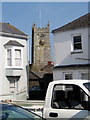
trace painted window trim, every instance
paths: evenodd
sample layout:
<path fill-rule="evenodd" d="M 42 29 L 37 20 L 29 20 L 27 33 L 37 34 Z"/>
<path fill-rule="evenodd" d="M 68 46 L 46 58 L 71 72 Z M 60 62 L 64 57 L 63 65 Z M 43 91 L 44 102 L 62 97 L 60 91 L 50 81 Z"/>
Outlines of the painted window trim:
<path fill-rule="evenodd" d="M 23 48 L 22 47 L 14 46 L 7 46 L 6 49 L 6 68 L 11 68 L 22 69 L 23 67 Z M 21 50 L 21 60 L 22 58 L 21 62 L 22 60 L 21 66 L 15 66 L 15 49 Z M 10 49 L 11 49 L 12 53 L 12 66 L 8 66 L 7 63 L 7 50 Z"/>
<path fill-rule="evenodd" d="M 68 74 L 72 74 L 72 80 L 73 78 L 73 71 L 64 71 L 66 72 L 62 72 L 62 77 L 65 81 L 65 75 Z"/>
<path fill-rule="evenodd" d="M 81 80 L 82 78 L 82 74 L 90 74 L 90 72 L 87 70 L 81 70 L 80 72 L 79 70 L 80 78 Z"/>
<path fill-rule="evenodd" d="M 83 53 L 83 47 L 82 38 L 82 34 L 80 33 L 76 33 L 78 34 L 72 34 L 71 37 L 71 54 L 82 53 Z M 74 43 L 73 38 L 77 36 L 81 36 L 81 41 L 82 49 L 80 49 L 74 50 Z"/>

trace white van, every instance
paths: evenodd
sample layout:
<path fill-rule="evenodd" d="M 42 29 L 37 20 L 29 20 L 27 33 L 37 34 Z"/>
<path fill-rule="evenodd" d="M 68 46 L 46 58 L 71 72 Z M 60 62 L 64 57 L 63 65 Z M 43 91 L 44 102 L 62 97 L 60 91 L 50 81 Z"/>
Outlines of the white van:
<path fill-rule="evenodd" d="M 45 104 L 43 110 L 43 117 L 47 119 L 49 118 L 54 119 L 60 119 L 61 117 L 61 120 L 66 118 L 71 120 L 72 119 L 74 118 L 75 120 L 81 118 L 80 120 L 86 119 L 90 120 L 90 82 L 87 80 L 81 80 L 75 79 L 77 80 L 59 80 L 51 82 L 48 87 L 46 95 Z"/>

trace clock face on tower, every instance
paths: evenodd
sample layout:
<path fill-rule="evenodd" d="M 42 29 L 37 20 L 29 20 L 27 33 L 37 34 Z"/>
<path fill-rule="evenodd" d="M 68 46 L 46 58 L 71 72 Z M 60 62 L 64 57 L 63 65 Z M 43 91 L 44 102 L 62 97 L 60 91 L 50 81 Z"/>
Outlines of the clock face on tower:
<path fill-rule="evenodd" d="M 45 44 L 44 40 L 40 40 L 39 43 L 40 45 L 44 45 Z"/>

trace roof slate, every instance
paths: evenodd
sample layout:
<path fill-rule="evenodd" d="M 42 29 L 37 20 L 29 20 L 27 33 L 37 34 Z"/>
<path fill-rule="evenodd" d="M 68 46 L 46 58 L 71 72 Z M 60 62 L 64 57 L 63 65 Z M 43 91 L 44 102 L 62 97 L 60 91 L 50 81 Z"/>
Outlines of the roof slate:
<path fill-rule="evenodd" d="M 0 23 L 0 32 L 8 33 L 13 34 L 25 36 L 27 37 L 28 35 L 18 29 L 12 25 L 8 23 Z"/>
<path fill-rule="evenodd" d="M 88 27 L 90 26 L 90 13 L 89 13 L 85 15 L 80 17 L 80 18 L 77 19 L 63 26 L 56 29 L 52 30 L 52 34 L 53 33 L 60 31 L 64 31 L 72 29 L 73 30 L 77 28 L 81 28 Z"/>

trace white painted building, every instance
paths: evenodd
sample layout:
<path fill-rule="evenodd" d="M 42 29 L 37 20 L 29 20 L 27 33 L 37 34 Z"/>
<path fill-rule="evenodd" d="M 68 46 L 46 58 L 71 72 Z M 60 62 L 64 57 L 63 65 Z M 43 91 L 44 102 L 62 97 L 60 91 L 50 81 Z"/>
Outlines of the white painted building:
<path fill-rule="evenodd" d="M 28 35 L 27 35 L 18 29 L 8 23 L 0 23 L 0 100 L 7 100 L 5 99 L 14 100 L 23 100 L 27 98 L 27 67 L 28 63 L 27 52 L 27 45 Z"/>
<path fill-rule="evenodd" d="M 54 38 L 54 45 L 55 49 L 54 58 L 54 73 L 53 71 L 54 76 L 54 80 L 61 79 L 90 79 L 90 47 L 89 48 L 90 44 L 90 13 L 89 13 L 61 27 L 52 31 Z"/>

